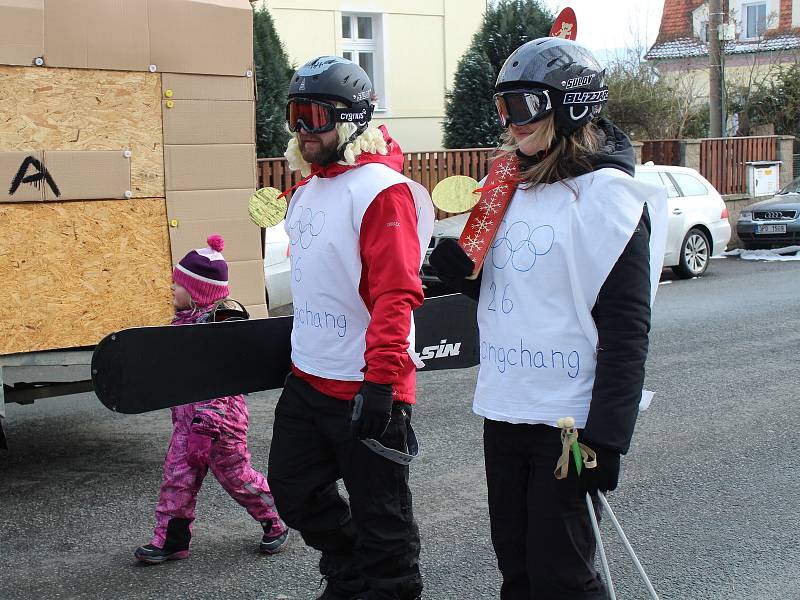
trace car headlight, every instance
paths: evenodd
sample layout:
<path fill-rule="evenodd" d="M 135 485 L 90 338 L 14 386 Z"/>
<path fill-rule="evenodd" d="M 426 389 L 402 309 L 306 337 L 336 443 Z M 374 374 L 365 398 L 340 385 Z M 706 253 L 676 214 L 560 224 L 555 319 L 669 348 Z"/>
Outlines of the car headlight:
<path fill-rule="evenodd" d="M 752 219 L 752 211 L 742 211 L 739 216 L 739 220 L 742 221 L 751 221 Z"/>

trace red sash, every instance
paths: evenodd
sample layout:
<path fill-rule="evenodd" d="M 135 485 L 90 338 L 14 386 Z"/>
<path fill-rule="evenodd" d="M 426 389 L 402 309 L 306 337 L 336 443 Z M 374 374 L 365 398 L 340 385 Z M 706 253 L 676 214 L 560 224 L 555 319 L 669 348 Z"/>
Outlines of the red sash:
<path fill-rule="evenodd" d="M 518 159 L 513 152 L 494 162 L 484 185 L 481 189 L 481 198 L 473 208 L 458 242 L 475 265 L 473 273 L 469 278 L 474 280 L 480 271 L 492 242 L 516 188 L 518 183 Z"/>

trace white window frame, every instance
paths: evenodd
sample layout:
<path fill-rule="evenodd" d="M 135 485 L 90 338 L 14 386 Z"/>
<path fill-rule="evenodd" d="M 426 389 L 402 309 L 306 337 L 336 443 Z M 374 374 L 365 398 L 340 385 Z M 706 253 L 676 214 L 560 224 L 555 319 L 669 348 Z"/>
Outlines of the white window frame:
<path fill-rule="evenodd" d="M 374 90 L 378 97 L 375 109 L 376 112 L 383 112 L 387 110 L 388 102 L 386 91 L 384 72 L 384 59 L 383 42 L 384 38 L 383 13 L 340 12 L 337 25 L 339 44 L 339 55 L 344 57 L 344 53 L 351 53 L 351 59 L 358 64 L 358 53 L 369 52 L 373 54 L 373 73 L 372 82 Z M 357 22 L 357 17 L 369 17 L 372 21 L 372 39 L 361 39 L 357 37 L 358 33 Z M 351 38 L 344 38 L 343 33 L 342 22 L 346 18 L 350 19 Z"/>
<path fill-rule="evenodd" d="M 755 2 L 750 2 L 742 3 L 741 7 L 742 13 L 742 39 L 747 40 L 756 40 L 761 39 L 768 28 L 769 8 L 769 3 L 765 0 Z M 749 23 L 748 16 L 748 7 L 764 6 L 764 20 L 763 29 L 759 35 L 757 31 L 757 22 L 755 26 L 757 34 L 754 36 L 748 36 Z"/>

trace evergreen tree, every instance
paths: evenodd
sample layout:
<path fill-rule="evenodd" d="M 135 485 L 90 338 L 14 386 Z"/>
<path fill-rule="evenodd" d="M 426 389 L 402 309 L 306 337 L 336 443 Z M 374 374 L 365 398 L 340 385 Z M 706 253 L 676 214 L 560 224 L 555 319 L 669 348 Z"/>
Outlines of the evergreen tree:
<path fill-rule="evenodd" d="M 271 16 L 265 6 L 254 12 L 254 54 L 256 69 L 256 88 L 257 92 L 256 111 L 256 137 L 257 155 L 262 158 L 283 156 L 290 134 L 285 129 L 285 108 L 287 97 L 287 89 L 293 70 L 289 64 L 287 56 L 276 30 Z"/>
<path fill-rule="evenodd" d="M 536 0 L 500 0 L 496 5 L 488 7 L 480 29 L 474 36 L 470 47 L 457 64 L 453 88 L 446 93 L 445 117 L 443 123 L 445 148 L 485 147 L 497 145 L 501 130 L 493 102 L 494 84 L 504 61 L 514 50 L 529 40 L 547 36 L 555 17 Z"/>

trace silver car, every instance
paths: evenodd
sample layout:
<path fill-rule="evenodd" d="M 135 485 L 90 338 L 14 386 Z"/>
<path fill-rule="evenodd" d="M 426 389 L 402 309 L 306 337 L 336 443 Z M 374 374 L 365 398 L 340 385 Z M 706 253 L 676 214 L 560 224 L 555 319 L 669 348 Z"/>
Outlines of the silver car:
<path fill-rule="evenodd" d="M 780 247 L 800 244 L 800 176 L 787 186 L 777 192 L 774 197 L 750 205 L 741 211 L 736 227 L 737 233 L 746 249 L 754 249 Z"/>

